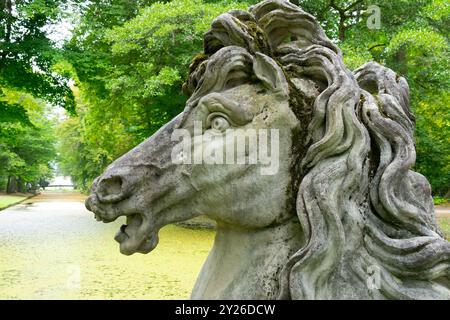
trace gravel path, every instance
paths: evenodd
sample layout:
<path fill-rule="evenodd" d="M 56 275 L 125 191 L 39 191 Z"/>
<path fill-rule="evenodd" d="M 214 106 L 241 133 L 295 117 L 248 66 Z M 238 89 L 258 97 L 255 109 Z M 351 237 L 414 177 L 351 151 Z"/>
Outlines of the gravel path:
<path fill-rule="evenodd" d="M 450 218 L 450 207 L 448 206 L 437 206 L 436 205 L 435 210 L 437 217 L 444 218 Z"/>

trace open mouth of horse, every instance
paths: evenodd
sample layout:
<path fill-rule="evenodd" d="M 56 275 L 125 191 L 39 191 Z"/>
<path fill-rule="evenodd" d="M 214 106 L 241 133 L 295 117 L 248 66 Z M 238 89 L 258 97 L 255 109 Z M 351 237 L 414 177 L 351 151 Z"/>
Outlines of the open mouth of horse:
<path fill-rule="evenodd" d="M 111 208 L 105 208 L 103 205 L 99 204 L 96 197 L 90 197 L 86 203 L 88 208 L 95 213 L 95 219 L 104 223 L 109 223 L 113 222 L 122 216 L 126 216 L 126 224 L 121 225 L 114 238 L 120 244 L 120 252 L 126 255 L 130 255 L 137 252 L 142 253 L 148 253 L 156 247 L 158 242 L 158 234 L 154 224 L 149 215 L 142 213 L 132 213 L 128 210 L 124 208 L 125 212 L 120 212 L 119 206 L 115 205 L 116 210 L 112 210 Z M 107 212 L 115 212 L 114 215 L 108 215 Z"/>
<path fill-rule="evenodd" d="M 148 253 L 154 249 L 157 246 L 158 240 L 157 232 L 154 230 L 153 225 L 145 215 L 138 213 L 134 214 L 128 214 L 126 217 L 126 224 L 121 225 L 114 238 L 120 245 L 120 252 L 126 255 L 130 255 L 137 252 L 142 253 Z"/>
<path fill-rule="evenodd" d="M 126 216 L 126 224 L 121 225 L 120 229 L 119 229 L 114 238 L 118 243 L 121 243 L 125 241 L 130 238 L 130 235 L 133 230 L 139 228 L 142 224 L 143 219 L 142 218 L 140 214 L 132 214 L 134 215 L 130 215 Z M 127 233 L 127 228 L 128 230 L 129 233 Z"/>

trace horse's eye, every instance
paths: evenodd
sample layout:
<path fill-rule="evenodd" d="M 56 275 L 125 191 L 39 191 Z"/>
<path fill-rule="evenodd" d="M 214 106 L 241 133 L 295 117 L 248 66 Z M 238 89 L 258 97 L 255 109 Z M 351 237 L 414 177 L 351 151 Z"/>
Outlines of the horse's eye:
<path fill-rule="evenodd" d="M 210 123 L 211 128 L 219 131 L 223 131 L 229 128 L 230 127 L 230 123 L 229 122 L 225 117 L 218 115 L 215 116 L 211 118 Z"/>

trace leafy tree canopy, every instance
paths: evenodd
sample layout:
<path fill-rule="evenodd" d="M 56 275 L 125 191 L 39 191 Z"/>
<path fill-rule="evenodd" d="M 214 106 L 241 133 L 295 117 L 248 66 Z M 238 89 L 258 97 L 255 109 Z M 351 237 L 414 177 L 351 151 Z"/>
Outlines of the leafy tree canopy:
<path fill-rule="evenodd" d="M 77 117 L 69 119 L 63 130 L 72 136 L 63 135 L 62 145 L 72 145 L 66 151 L 66 173 L 74 172 L 83 186 L 88 186 L 94 177 L 100 173 L 107 164 L 149 136 L 164 123 L 182 110 L 186 99 L 181 90 L 181 86 L 187 75 L 188 66 L 193 56 L 202 51 L 202 37 L 215 16 L 232 8 L 246 8 L 257 1 L 236 2 L 224 0 L 178 0 L 157 2 L 153 1 L 94 0 L 80 10 L 80 21 L 70 41 L 65 44 L 65 63 L 59 63 L 59 74 L 70 74 L 75 81 L 77 90 Z M 406 77 L 410 85 L 412 107 L 417 117 L 417 169 L 428 177 L 435 193 L 444 194 L 450 190 L 449 164 L 450 128 L 448 92 L 450 77 L 448 65 L 449 49 L 448 43 L 450 8 L 446 0 L 323 0 L 291 0 L 318 18 L 329 37 L 337 43 L 343 51 L 345 62 L 350 69 L 354 69 L 369 61 L 377 61 L 391 68 L 399 74 Z M 75 147 L 77 142 L 81 153 L 77 159 L 71 159 L 67 153 Z"/>
<path fill-rule="evenodd" d="M 53 64 L 58 60 L 60 55 L 54 44 L 48 37 L 45 27 L 52 23 L 57 23 L 61 18 L 61 12 L 60 7 L 64 1 L 56 0 L 0 0 L 0 89 L 7 88 L 29 93 L 34 96 L 45 100 L 56 105 L 64 106 L 69 111 L 74 112 L 73 97 L 68 85 L 68 79 L 52 71 Z"/>

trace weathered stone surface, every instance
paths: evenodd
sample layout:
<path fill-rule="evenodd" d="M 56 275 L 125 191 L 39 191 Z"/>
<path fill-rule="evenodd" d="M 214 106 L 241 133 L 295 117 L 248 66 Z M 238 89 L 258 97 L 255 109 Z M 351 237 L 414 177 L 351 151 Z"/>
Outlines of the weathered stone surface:
<path fill-rule="evenodd" d="M 103 175 L 96 179 L 85 206 L 106 223 L 126 214 L 127 223 L 116 236 L 122 254 L 149 253 L 158 244 L 158 230 L 165 225 L 205 215 L 217 222 L 217 234 L 214 246 L 199 276 L 191 297 L 198 299 L 450 299 L 450 243 L 444 240 L 435 220 L 429 183 L 425 178 L 410 170 L 416 160 L 413 137 L 414 119 L 409 109 L 407 81 L 387 68 L 375 63 L 366 64 L 353 73 L 344 66 L 340 50 L 326 37 L 315 18 L 288 2 L 280 0 L 266 0 L 246 11 L 232 11 L 218 17 L 205 37 L 204 55 L 193 63 L 189 79 L 183 88 L 191 95 L 183 112 L 146 141 L 110 165 Z M 187 129 L 191 137 L 227 127 L 246 129 L 278 129 L 280 142 L 278 171 L 271 175 L 261 175 L 261 164 L 210 165 L 206 164 L 176 164 L 170 159 L 176 144 L 170 137 L 175 129 Z M 200 134 L 194 130 L 196 120 L 208 125 Z M 224 137 L 219 144 L 227 145 Z"/>

